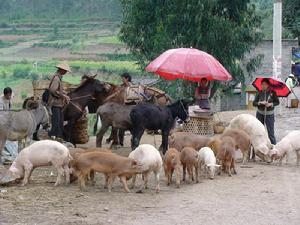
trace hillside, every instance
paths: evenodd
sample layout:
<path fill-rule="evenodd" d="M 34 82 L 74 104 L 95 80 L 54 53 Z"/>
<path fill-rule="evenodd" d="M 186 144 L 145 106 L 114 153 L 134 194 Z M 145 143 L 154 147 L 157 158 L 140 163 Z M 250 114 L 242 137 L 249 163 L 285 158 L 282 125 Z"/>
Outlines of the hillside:
<path fill-rule="evenodd" d="M 73 83 L 78 83 L 83 73 L 98 73 L 100 79 L 116 83 L 120 82 L 119 75 L 125 71 L 129 72 L 136 77 L 144 73 L 137 65 L 123 43 L 118 38 L 119 26 L 121 18 L 121 10 L 119 0 L 26 0 L 0 0 L 0 90 L 6 86 L 11 86 L 15 91 L 15 102 L 20 104 L 24 98 L 31 95 L 31 91 L 30 81 L 37 79 L 46 79 L 55 72 L 54 65 L 58 62 L 64 60 L 69 61 L 73 71 L 71 75 L 66 76 L 66 80 Z M 266 38 L 271 38 L 272 32 L 272 0 L 265 1 L 259 0 L 254 0 L 257 9 L 263 19 L 263 28 Z"/>

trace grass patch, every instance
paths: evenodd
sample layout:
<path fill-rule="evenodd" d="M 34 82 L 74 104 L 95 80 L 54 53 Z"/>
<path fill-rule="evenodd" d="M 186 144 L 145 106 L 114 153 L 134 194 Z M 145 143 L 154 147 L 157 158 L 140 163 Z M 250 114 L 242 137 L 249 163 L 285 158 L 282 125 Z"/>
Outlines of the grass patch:
<path fill-rule="evenodd" d="M 105 36 L 101 37 L 98 37 L 96 40 L 97 43 L 102 44 L 123 44 L 119 39 L 117 36 Z"/>

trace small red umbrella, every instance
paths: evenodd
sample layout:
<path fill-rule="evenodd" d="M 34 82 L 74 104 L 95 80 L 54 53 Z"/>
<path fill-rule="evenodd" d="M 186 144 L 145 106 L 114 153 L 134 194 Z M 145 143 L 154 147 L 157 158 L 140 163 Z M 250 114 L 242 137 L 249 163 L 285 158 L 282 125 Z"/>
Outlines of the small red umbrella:
<path fill-rule="evenodd" d="M 226 69 L 222 66 L 220 62 L 211 55 L 205 52 L 192 48 L 179 48 L 177 49 L 172 49 L 168 50 L 162 54 L 149 64 L 145 69 L 145 70 L 149 72 L 153 72 L 168 80 L 181 79 L 197 82 L 203 78 L 207 78 L 209 80 L 216 80 L 227 81 L 232 79 L 232 77 Z"/>
<path fill-rule="evenodd" d="M 271 78 L 267 78 L 270 82 L 270 90 L 274 91 L 278 97 L 287 97 L 291 92 L 288 87 L 287 87 L 285 83 L 278 79 L 273 77 L 269 77 Z M 261 91 L 262 90 L 261 83 L 262 80 L 266 78 L 264 77 L 258 77 L 253 81 L 252 85 L 259 91 Z"/>

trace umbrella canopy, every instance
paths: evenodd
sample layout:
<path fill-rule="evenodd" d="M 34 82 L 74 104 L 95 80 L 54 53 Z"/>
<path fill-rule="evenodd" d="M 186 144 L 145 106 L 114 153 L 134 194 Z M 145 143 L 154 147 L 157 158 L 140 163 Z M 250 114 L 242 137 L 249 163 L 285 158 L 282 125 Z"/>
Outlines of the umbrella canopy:
<path fill-rule="evenodd" d="M 207 78 L 209 80 L 214 80 L 227 81 L 232 79 L 232 77 L 226 69 L 222 66 L 220 62 L 211 55 L 205 52 L 201 51 L 197 49 L 189 48 L 180 48 L 176 49 L 171 49 L 165 52 L 158 57 L 147 66 L 145 70 L 149 72 L 153 72 L 168 80 L 181 79 L 197 82 L 203 78 Z"/>
<path fill-rule="evenodd" d="M 270 90 L 274 91 L 277 95 L 279 97 L 287 97 L 291 92 L 284 82 L 283 82 L 276 78 L 272 77 L 268 78 L 267 78 L 270 82 Z M 261 83 L 262 80 L 266 78 L 264 77 L 258 77 L 253 81 L 252 85 L 259 91 L 261 91 L 262 90 Z"/>

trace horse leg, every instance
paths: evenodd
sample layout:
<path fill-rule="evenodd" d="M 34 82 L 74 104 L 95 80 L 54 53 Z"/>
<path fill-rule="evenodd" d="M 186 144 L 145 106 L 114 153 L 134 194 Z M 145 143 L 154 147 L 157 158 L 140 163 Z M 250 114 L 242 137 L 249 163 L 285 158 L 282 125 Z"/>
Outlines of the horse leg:
<path fill-rule="evenodd" d="M 125 130 L 121 129 L 119 129 L 118 136 L 119 140 L 119 144 L 122 146 L 124 146 L 124 140 Z"/>
<path fill-rule="evenodd" d="M 67 128 L 66 141 L 71 142 L 69 143 L 75 144 L 75 140 L 74 142 L 72 133 L 76 122 L 76 119 L 72 119 L 68 121 Z"/>
<path fill-rule="evenodd" d="M 145 129 L 141 127 L 142 128 L 138 128 L 138 130 L 134 130 L 132 138 L 132 150 L 133 150 L 139 146 L 140 140 L 143 134 Z"/>
<path fill-rule="evenodd" d="M 106 140 L 107 145 L 108 144 L 113 140 L 113 136 L 114 134 L 113 133 L 115 132 L 113 126 L 110 134 L 110 135 Z"/>
<path fill-rule="evenodd" d="M 101 129 L 100 130 L 96 136 L 96 147 L 102 147 L 102 143 L 103 137 L 105 133 L 109 127 L 109 125 L 105 123 L 102 123 Z"/>
<path fill-rule="evenodd" d="M 119 129 L 112 127 L 112 131 L 111 133 L 112 137 L 112 141 L 113 141 L 111 145 L 112 150 L 114 147 L 115 149 L 118 144 L 119 144 L 118 139 L 118 131 Z"/>
<path fill-rule="evenodd" d="M 168 148 L 168 140 L 169 130 L 162 130 L 162 151 L 164 156 Z"/>

